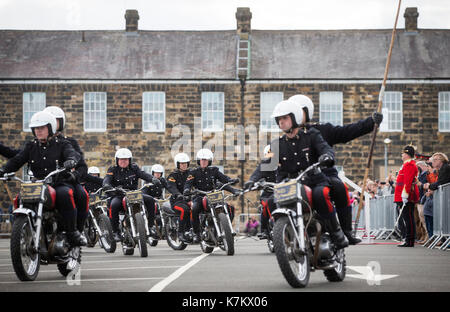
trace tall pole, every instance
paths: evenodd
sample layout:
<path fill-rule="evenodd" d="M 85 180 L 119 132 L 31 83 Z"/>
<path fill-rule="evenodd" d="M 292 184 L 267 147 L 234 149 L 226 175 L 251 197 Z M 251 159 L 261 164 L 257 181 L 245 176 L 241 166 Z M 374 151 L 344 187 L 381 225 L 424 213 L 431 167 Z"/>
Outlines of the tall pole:
<path fill-rule="evenodd" d="M 241 124 L 244 128 L 245 129 L 244 125 L 245 121 L 244 114 L 244 103 L 245 90 L 246 78 L 246 74 L 239 74 L 239 78 L 241 87 L 240 89 L 241 111 L 241 121 L 240 119 Z M 241 178 L 241 188 L 243 188 L 244 182 L 244 172 L 245 154 L 245 150 L 243 150 L 244 146 L 241 146 L 241 158 L 243 155 L 244 159 L 239 160 L 240 164 Z M 245 213 L 245 204 L 244 197 L 240 195 L 241 207 L 241 213 Z"/>
<path fill-rule="evenodd" d="M 391 59 L 392 51 L 395 39 L 396 29 L 400 8 L 401 4 L 401 0 L 399 0 L 394 26 L 392 32 L 391 40 L 387 58 L 383 80 L 379 95 L 377 112 L 381 112 L 388 73 Z M 375 123 L 372 135 L 372 139 L 371 143 L 363 182 L 361 198 L 358 209 L 357 215 L 355 221 L 355 228 L 354 230 L 356 234 L 358 225 L 361 212 L 363 208 L 364 202 L 364 194 L 366 187 L 368 176 L 371 164 L 374 146 L 377 132 L 379 126 Z"/>

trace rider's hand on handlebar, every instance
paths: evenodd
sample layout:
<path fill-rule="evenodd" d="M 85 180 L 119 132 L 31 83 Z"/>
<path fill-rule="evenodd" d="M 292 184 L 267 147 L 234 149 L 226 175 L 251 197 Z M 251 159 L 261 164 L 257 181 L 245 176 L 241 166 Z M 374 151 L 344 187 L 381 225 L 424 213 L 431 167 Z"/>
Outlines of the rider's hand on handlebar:
<path fill-rule="evenodd" d="M 69 159 L 70 160 L 66 160 L 63 165 L 65 169 L 69 170 L 75 167 L 77 163 L 76 162 L 75 160 Z"/>
<path fill-rule="evenodd" d="M 334 160 L 332 156 L 327 154 L 324 154 L 320 156 L 318 160 L 321 166 L 323 166 L 330 167 L 334 165 Z"/>
<path fill-rule="evenodd" d="M 238 178 L 234 178 L 236 179 L 232 179 L 229 181 L 233 183 L 231 184 L 236 184 L 240 182 L 240 179 Z"/>
<path fill-rule="evenodd" d="M 254 186 L 255 182 L 250 180 L 250 181 L 245 182 L 244 186 L 244 190 L 246 190 L 252 188 Z"/>
<path fill-rule="evenodd" d="M 161 184 L 160 180 L 154 177 L 153 179 L 152 177 L 152 183 L 157 186 L 161 185 Z"/>
<path fill-rule="evenodd" d="M 110 190 L 114 188 L 112 186 L 107 184 L 108 185 L 104 185 L 102 188 L 104 192 L 105 190 L 105 192 Z"/>

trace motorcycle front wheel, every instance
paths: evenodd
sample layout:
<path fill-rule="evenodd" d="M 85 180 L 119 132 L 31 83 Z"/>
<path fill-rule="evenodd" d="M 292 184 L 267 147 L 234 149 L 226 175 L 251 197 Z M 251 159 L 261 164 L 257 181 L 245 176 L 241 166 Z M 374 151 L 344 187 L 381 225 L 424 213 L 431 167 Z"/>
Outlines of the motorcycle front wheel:
<path fill-rule="evenodd" d="M 169 218 L 165 224 L 166 239 L 168 244 L 172 249 L 177 250 L 183 250 L 188 246 L 184 242 L 180 241 L 178 237 L 178 232 L 177 225 L 176 221 L 171 218 Z"/>
<path fill-rule="evenodd" d="M 273 239 L 275 252 L 279 266 L 283 275 L 289 284 L 290 285 L 295 288 L 303 288 L 307 286 L 310 276 L 310 264 L 308 255 L 300 254 L 299 243 L 295 237 L 295 233 L 287 216 L 283 216 L 276 220 L 273 232 Z"/>
<path fill-rule="evenodd" d="M 220 228 L 223 230 L 224 234 L 223 240 L 224 248 L 227 253 L 227 255 L 234 255 L 234 239 L 232 233 L 227 217 L 224 213 L 219 213 L 218 217 L 220 225 Z"/>
<path fill-rule="evenodd" d="M 40 254 L 34 251 L 35 249 L 33 238 L 35 234 L 35 231 L 31 229 L 29 222 L 28 216 L 24 215 L 19 215 L 15 217 L 12 229 L 10 245 L 11 258 L 14 270 L 20 281 L 34 281 L 38 274 L 40 267 Z"/>
<path fill-rule="evenodd" d="M 147 243 L 147 238 L 145 226 L 145 222 L 144 218 L 141 213 L 136 213 L 135 216 L 136 224 L 136 228 L 138 243 L 141 258 L 142 257 L 146 257 L 148 256 Z"/>
<path fill-rule="evenodd" d="M 99 240 L 103 249 L 108 253 L 114 253 L 116 249 L 116 242 L 114 239 L 112 228 L 110 221 L 110 220 L 106 215 L 102 214 L 98 216 L 98 224 L 101 231 Z"/>

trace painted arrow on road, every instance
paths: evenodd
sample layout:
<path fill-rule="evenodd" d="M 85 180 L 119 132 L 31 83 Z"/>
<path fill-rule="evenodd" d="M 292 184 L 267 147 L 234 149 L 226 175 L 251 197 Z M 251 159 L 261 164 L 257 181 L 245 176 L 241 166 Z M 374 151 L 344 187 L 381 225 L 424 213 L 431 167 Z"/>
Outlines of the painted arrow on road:
<path fill-rule="evenodd" d="M 366 280 L 369 285 L 380 285 L 382 280 L 390 279 L 399 276 L 397 275 L 393 275 L 381 274 L 380 265 L 378 262 L 372 261 L 374 262 L 369 262 L 367 266 L 347 266 L 347 268 L 359 273 L 359 275 L 355 274 L 346 274 L 346 277 L 350 277 L 360 279 Z"/>

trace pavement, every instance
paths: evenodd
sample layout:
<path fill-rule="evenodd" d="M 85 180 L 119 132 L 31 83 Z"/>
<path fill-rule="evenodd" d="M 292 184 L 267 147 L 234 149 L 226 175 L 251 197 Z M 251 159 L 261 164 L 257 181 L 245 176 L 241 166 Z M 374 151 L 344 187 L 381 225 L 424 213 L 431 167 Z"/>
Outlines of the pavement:
<path fill-rule="evenodd" d="M 150 292 L 177 292 L 184 296 L 183 292 L 195 293 L 210 292 L 250 292 L 254 293 L 267 292 L 450 292 L 450 252 L 436 249 L 431 250 L 418 245 L 413 248 L 398 248 L 395 242 L 375 241 L 375 244 L 360 244 L 346 249 L 347 273 L 345 281 L 332 283 L 327 281 L 322 271 L 311 272 L 309 285 L 303 289 L 292 289 L 284 279 L 278 266 L 275 255 L 269 252 L 266 242 L 251 237 L 237 236 L 235 243 L 235 255 L 228 256 L 218 248 L 211 254 L 203 254 L 199 245 L 192 245 L 181 251 L 173 251 L 163 240 L 155 247 L 149 247 L 149 257 L 141 258 L 137 249 L 132 257 L 123 255 L 119 244 L 115 254 L 107 254 L 98 245 L 93 248 L 83 248 L 81 269 L 74 279 L 67 279 L 60 275 L 55 265 L 41 265 L 37 279 L 32 282 L 22 282 L 17 279 L 10 260 L 9 239 L 0 239 L 0 292 Z"/>

